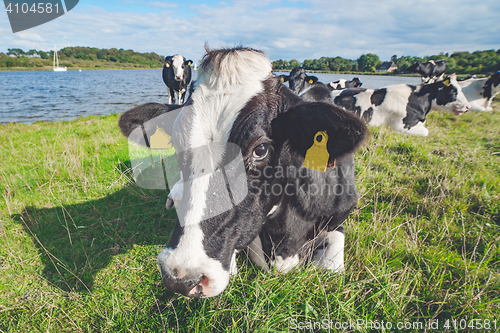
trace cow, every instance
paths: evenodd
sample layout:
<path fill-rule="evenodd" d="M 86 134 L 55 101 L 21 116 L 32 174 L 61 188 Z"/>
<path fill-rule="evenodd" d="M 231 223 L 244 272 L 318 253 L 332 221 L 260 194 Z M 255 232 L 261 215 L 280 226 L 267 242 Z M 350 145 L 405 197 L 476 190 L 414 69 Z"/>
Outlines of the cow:
<path fill-rule="evenodd" d="M 178 218 L 173 232 L 166 246 L 158 256 L 157 261 L 164 284 L 169 290 L 194 298 L 217 296 L 224 291 L 229 282 L 230 275 L 237 273 L 235 253 L 246 250 L 253 263 L 265 270 L 273 269 L 285 273 L 298 266 L 310 262 L 335 272 L 343 272 L 344 227 L 343 223 L 356 205 L 358 196 L 355 184 L 354 153 L 367 138 L 368 128 L 358 117 L 333 104 L 321 102 L 305 102 L 282 83 L 272 72 L 272 63 L 262 51 L 241 47 L 229 49 L 210 50 L 206 45 L 206 53 L 201 62 L 194 92 L 182 107 L 152 103 L 131 109 L 120 116 L 119 125 L 122 132 L 129 140 L 147 145 L 152 133 L 158 130 L 161 117 L 174 113 L 171 140 L 178 156 L 177 160 L 182 173 L 182 196 L 175 204 Z M 310 153 L 315 149 L 320 151 L 321 159 Z"/>
<path fill-rule="evenodd" d="M 357 88 L 362 86 L 362 82 L 360 82 L 359 78 L 356 77 L 352 79 L 354 80 L 348 81 L 345 79 L 341 79 L 337 81 L 333 82 L 330 82 L 330 83 L 326 85 L 329 89 L 334 90 L 339 90 L 347 88 Z"/>
<path fill-rule="evenodd" d="M 330 93 L 334 103 L 356 114 L 370 126 L 378 126 L 385 125 L 397 132 L 424 136 L 428 136 L 428 130 L 425 126 L 426 116 L 433 109 L 445 111 L 458 115 L 467 111 L 470 106 L 461 89 L 454 74 L 445 80 L 414 86 L 405 84 L 393 85 L 375 90 L 371 89 L 354 88 L 341 90 L 335 90 Z"/>
<path fill-rule="evenodd" d="M 430 60 L 429 62 L 423 63 L 418 61 L 414 63 L 414 64 L 407 68 L 406 72 L 412 72 L 421 74 L 423 83 L 432 83 L 439 80 L 443 80 L 444 73 L 447 67 L 447 64 L 445 60 L 437 60 L 439 61 Z"/>
<path fill-rule="evenodd" d="M 329 101 L 329 95 L 331 90 L 324 84 L 318 81 L 318 78 L 315 76 L 311 76 L 307 75 L 304 68 L 300 67 L 297 67 L 292 70 L 288 76 L 284 75 L 280 76 L 282 83 L 288 82 L 290 89 L 301 97 L 305 101 L 311 102 L 316 101 Z"/>
<path fill-rule="evenodd" d="M 465 96 L 471 105 L 471 111 L 492 111 L 491 103 L 493 99 L 500 91 L 500 71 L 491 75 L 487 78 L 483 78 L 479 79 L 475 78 L 469 78 L 462 81 L 458 81 L 459 85 L 460 85 Z"/>
<path fill-rule="evenodd" d="M 165 58 L 162 74 L 164 83 L 167 85 L 169 91 L 168 104 L 174 103 L 175 99 L 174 93 L 178 94 L 177 103 L 179 105 L 184 103 L 186 92 L 188 89 L 189 84 L 191 80 L 191 68 L 192 60 L 187 60 L 182 55 L 169 56 Z"/>

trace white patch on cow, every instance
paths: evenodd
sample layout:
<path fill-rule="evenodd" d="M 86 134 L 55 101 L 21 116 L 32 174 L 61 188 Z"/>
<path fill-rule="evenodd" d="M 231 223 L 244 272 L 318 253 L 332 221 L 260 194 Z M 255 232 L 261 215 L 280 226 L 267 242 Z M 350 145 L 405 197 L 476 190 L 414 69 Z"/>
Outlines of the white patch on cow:
<path fill-rule="evenodd" d="M 279 205 L 274 205 L 267 215 L 268 216 L 272 215 L 279 207 Z"/>
<path fill-rule="evenodd" d="M 341 231 L 333 230 L 335 231 L 328 232 L 326 236 L 326 249 L 318 250 L 314 257 L 314 261 L 320 266 L 330 270 L 334 272 L 344 272 L 344 254 L 345 236 Z"/>
<path fill-rule="evenodd" d="M 184 59 L 182 55 L 174 55 L 172 58 L 172 64 L 174 75 L 174 79 L 177 81 L 181 81 L 183 78 L 184 74 L 184 70 L 183 66 L 184 62 Z"/>
<path fill-rule="evenodd" d="M 300 255 L 296 254 L 295 255 L 288 257 L 284 259 L 280 256 L 278 255 L 273 263 L 274 267 L 281 273 L 287 273 L 299 264 L 300 260 L 299 256 Z"/>
<path fill-rule="evenodd" d="M 186 133 L 188 148 L 192 149 L 193 159 L 191 170 L 196 174 L 202 174 L 202 169 L 214 170 L 223 157 L 225 145 L 211 143 L 227 143 L 232 126 L 240 111 L 247 103 L 253 97 L 263 90 L 263 81 L 271 76 L 272 65 L 266 55 L 252 51 L 240 50 L 227 55 L 217 67 L 212 62 L 199 67 L 195 90 L 192 96 L 193 104 L 190 133 Z M 203 273 L 208 279 L 208 286 L 202 290 L 205 297 L 216 296 L 226 288 L 229 280 L 229 272 L 224 270 L 220 262 L 209 257 L 206 253 L 203 246 L 203 233 L 199 225 L 203 218 L 206 205 L 211 174 L 189 180 L 189 198 L 183 198 L 182 204 L 187 206 L 184 219 L 184 230 L 176 249 L 165 249 L 157 259 L 162 261 L 162 266 L 170 269 L 180 267 L 197 274 Z M 193 149 L 207 145 L 210 149 Z M 182 110 L 179 118 L 186 109 Z"/>
<path fill-rule="evenodd" d="M 263 252 L 261 239 L 258 235 L 250 244 L 247 249 L 249 257 L 258 267 L 266 271 L 270 271 L 266 261 L 264 252 Z"/>
<path fill-rule="evenodd" d="M 168 209 L 174 206 L 177 201 L 178 206 L 179 205 L 182 198 L 184 184 L 183 179 L 182 171 L 180 171 L 180 180 L 173 186 L 168 195 L 167 203 L 166 204 L 166 208 Z"/>
<path fill-rule="evenodd" d="M 339 79 L 339 81 L 337 82 L 330 82 L 329 85 L 334 89 L 343 89 L 347 86 L 346 85 L 347 80 L 345 79 Z"/>
<path fill-rule="evenodd" d="M 470 111 L 492 111 L 491 104 L 492 100 L 500 91 L 500 85 L 492 86 L 492 96 L 488 101 L 488 98 L 484 97 L 484 86 L 488 79 L 489 78 L 476 79 L 472 78 L 462 81 L 458 81 L 458 83 L 461 87 L 464 94 L 471 106 Z"/>
<path fill-rule="evenodd" d="M 236 259 L 236 255 L 238 252 L 239 251 L 235 250 L 232 256 L 231 261 L 229 272 L 231 276 L 234 276 L 238 274 L 238 269 Z"/>

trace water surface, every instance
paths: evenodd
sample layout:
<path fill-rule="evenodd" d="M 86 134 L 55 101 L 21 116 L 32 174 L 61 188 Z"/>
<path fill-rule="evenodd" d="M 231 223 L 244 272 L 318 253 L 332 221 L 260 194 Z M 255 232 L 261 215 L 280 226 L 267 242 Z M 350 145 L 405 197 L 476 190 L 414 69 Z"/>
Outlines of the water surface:
<path fill-rule="evenodd" d="M 149 102 L 167 103 L 167 88 L 162 79 L 162 69 L 153 70 L 85 70 L 81 72 L 73 70 L 65 72 L 41 71 L 0 71 L 0 123 L 16 122 L 23 123 L 32 123 L 36 121 L 49 121 L 72 120 L 80 117 L 92 115 L 106 115 L 123 112 L 134 106 Z M 363 83 L 363 88 L 377 88 L 393 84 L 405 83 L 410 84 L 420 84 L 420 78 L 414 77 L 401 77 L 374 75 L 315 74 L 323 84 L 343 78 L 349 80 L 357 76 Z M 197 76 L 197 71 L 193 70 L 193 81 Z"/>

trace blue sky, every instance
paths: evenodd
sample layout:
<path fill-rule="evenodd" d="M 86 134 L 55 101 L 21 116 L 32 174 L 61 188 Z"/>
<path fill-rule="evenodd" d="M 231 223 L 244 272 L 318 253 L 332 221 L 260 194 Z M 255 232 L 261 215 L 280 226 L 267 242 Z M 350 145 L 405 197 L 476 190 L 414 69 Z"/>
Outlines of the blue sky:
<path fill-rule="evenodd" d="M 406 0 L 348 0 L 268 0 L 204 1 L 88 0 L 81 0 L 73 10 L 59 18 L 40 26 L 13 35 L 5 10 L 0 10 L 0 52 L 6 52 L 7 48 L 14 48 L 50 50 L 54 47 L 79 46 L 132 49 L 141 52 L 155 52 L 161 55 L 171 55 L 179 53 L 196 62 L 204 55 L 204 43 L 208 42 L 212 48 L 242 45 L 256 48 L 265 51 L 271 60 L 284 59 L 296 59 L 300 61 L 327 56 L 340 56 L 354 60 L 364 53 L 375 53 L 383 60 L 388 60 L 393 55 L 405 55 L 422 56 L 448 52 L 500 49 L 500 0 L 469 1 L 463 0 Z"/>

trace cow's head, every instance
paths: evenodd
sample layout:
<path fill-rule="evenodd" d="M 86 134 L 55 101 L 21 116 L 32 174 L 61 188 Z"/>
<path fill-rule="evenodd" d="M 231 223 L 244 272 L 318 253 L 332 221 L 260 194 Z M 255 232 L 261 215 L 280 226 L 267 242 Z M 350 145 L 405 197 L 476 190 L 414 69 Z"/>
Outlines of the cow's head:
<path fill-rule="evenodd" d="M 438 81 L 432 84 L 426 85 L 433 88 L 435 94 L 432 103 L 432 108 L 452 113 L 456 115 L 460 115 L 470 109 L 470 105 L 464 94 L 463 94 L 461 86 L 458 84 L 457 79 L 455 73 L 446 78 L 442 81 Z"/>
<path fill-rule="evenodd" d="M 304 103 L 272 74 L 272 66 L 266 55 L 259 51 L 240 47 L 235 49 L 208 50 L 199 68 L 198 77 L 191 101 L 179 112 L 172 130 L 172 141 L 177 152 L 179 165 L 183 172 L 183 191 L 181 201 L 175 203 L 178 217 L 177 223 L 165 249 L 160 253 L 157 260 L 163 280 L 168 289 L 190 297 L 209 297 L 218 295 L 227 287 L 234 260 L 235 251 L 245 249 L 259 234 L 268 214 L 279 199 L 272 192 L 262 191 L 263 187 L 275 181 L 276 175 L 273 169 L 280 165 L 292 163 L 301 166 L 304 162 L 306 151 L 313 144 L 316 134 L 320 131 L 326 132 L 329 138 L 327 148 L 331 160 L 353 152 L 367 136 L 367 128 L 359 118 L 331 104 L 321 103 Z M 128 135 L 139 117 L 135 108 L 123 114 L 119 123 L 123 133 Z M 156 111 L 147 114 L 158 116 Z"/>
<path fill-rule="evenodd" d="M 191 60 L 186 60 L 183 56 L 179 55 L 175 55 L 173 56 L 169 56 L 165 58 L 164 68 L 171 68 L 174 74 L 174 77 L 176 81 L 181 81 L 184 77 L 184 69 L 192 65 L 193 61 Z"/>
<path fill-rule="evenodd" d="M 292 70 L 288 76 L 282 75 L 280 77 L 282 80 L 282 82 L 288 82 L 290 89 L 299 95 L 305 91 L 311 85 L 318 82 L 318 78 L 314 76 L 308 76 L 304 68 L 300 67 L 297 67 Z"/>

